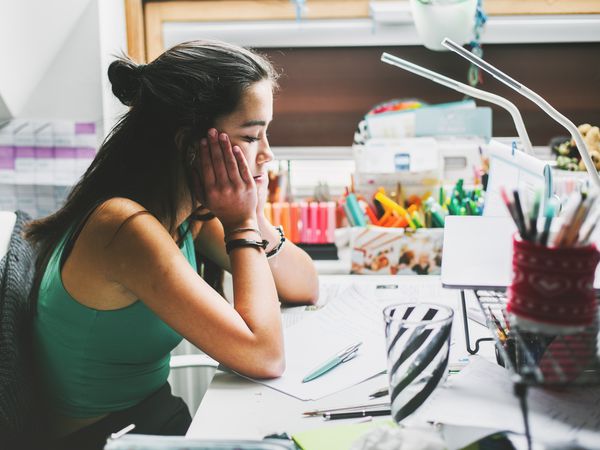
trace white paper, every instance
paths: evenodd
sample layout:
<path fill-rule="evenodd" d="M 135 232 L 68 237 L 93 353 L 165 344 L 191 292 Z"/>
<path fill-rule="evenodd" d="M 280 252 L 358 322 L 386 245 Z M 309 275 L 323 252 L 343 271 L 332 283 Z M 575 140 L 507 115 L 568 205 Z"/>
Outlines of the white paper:
<path fill-rule="evenodd" d="M 441 288 L 439 277 L 433 276 L 387 278 L 383 281 L 376 276 L 370 283 L 334 282 L 330 288 L 327 284 L 318 305 L 325 305 L 313 312 L 304 311 L 302 319 L 284 328 L 286 370 L 281 378 L 270 380 L 253 380 L 302 400 L 315 400 L 350 387 L 386 370 L 385 342 L 383 312 L 384 307 L 392 303 L 423 302 L 445 304 L 455 309 L 455 320 L 460 322 L 460 317 L 457 313 L 458 292 Z M 323 376 L 303 384 L 302 379 L 318 366 L 340 351 L 358 341 L 363 341 L 357 357 L 336 367 Z M 461 326 L 458 322 L 453 328 L 453 335 L 450 358 L 452 364 L 464 364 L 466 352 Z"/>
<path fill-rule="evenodd" d="M 286 370 L 282 377 L 271 380 L 254 380 L 302 400 L 314 400 L 347 388 L 386 370 L 384 331 L 381 306 L 359 295 L 356 290 L 348 289 L 336 298 L 330 301 L 323 307 L 298 323 L 285 329 L 284 334 L 286 362 Z M 313 369 L 326 361 L 341 350 L 358 341 L 362 344 L 355 358 L 338 366 L 317 379 L 305 383 L 301 382 Z"/>
<path fill-rule="evenodd" d="M 444 386 L 438 389 L 416 413 L 417 419 L 452 425 L 475 426 L 524 433 L 523 420 L 518 400 L 513 393 L 513 383 L 507 370 L 482 358 L 473 358 L 471 363 Z M 533 441 L 556 444 L 561 443 L 577 443 L 585 448 L 600 448 L 600 386 L 594 386 L 565 391 L 551 391 L 538 388 L 530 388 L 527 399 L 531 432 Z"/>

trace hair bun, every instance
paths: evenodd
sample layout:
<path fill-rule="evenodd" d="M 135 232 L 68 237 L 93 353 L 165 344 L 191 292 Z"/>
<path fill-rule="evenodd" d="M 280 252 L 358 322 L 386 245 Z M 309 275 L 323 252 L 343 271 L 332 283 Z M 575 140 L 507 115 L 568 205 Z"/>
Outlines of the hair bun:
<path fill-rule="evenodd" d="M 108 69 L 108 77 L 111 83 L 114 95 L 126 106 L 131 106 L 139 95 L 141 84 L 141 79 L 142 65 L 138 65 L 126 58 L 121 58 L 112 62 Z"/>

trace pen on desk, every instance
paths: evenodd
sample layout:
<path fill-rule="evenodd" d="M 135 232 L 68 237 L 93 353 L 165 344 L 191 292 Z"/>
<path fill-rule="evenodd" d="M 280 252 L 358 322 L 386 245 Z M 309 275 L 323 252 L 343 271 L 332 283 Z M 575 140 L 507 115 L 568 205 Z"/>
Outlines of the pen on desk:
<path fill-rule="evenodd" d="M 342 350 L 310 372 L 302 381 L 303 383 L 311 381 L 323 375 L 339 365 L 348 361 L 354 358 L 357 354 L 359 348 L 362 344 L 362 342 L 358 342 Z"/>
<path fill-rule="evenodd" d="M 357 418 L 371 416 L 383 416 L 391 414 L 391 410 L 389 409 L 375 410 L 365 410 L 352 412 L 340 413 L 326 413 L 322 415 L 325 420 L 335 420 L 342 419 Z"/>
<path fill-rule="evenodd" d="M 377 398 L 382 397 L 388 395 L 389 391 L 387 386 L 376 391 L 369 395 L 370 398 Z"/>
<path fill-rule="evenodd" d="M 322 415 L 326 413 L 333 413 L 352 412 L 373 409 L 378 409 L 389 408 L 390 404 L 389 402 L 379 402 L 377 403 L 366 403 L 358 405 L 334 408 L 320 409 L 303 412 L 303 416 L 317 416 Z"/>

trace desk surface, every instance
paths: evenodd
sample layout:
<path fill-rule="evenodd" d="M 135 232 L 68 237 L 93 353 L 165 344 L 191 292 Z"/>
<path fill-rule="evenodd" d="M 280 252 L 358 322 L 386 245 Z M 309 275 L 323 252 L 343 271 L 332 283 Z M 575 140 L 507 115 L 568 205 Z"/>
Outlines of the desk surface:
<path fill-rule="evenodd" d="M 267 434 L 286 432 L 290 434 L 313 428 L 351 422 L 358 419 L 328 422 L 323 421 L 320 417 L 304 418 L 302 412 L 314 409 L 366 403 L 370 393 L 387 385 L 387 374 L 380 375 L 345 390 L 315 401 L 302 401 L 231 373 L 217 372 L 207 391 L 188 431 L 187 436 L 192 438 L 215 439 L 231 438 L 244 439 L 261 439 Z M 439 277 L 427 276 L 321 276 L 321 281 L 327 283 L 393 283 L 398 285 L 400 293 L 403 285 L 413 292 L 421 286 L 423 295 L 431 295 L 432 289 L 441 288 Z M 451 352 L 451 361 L 466 354 L 461 316 L 455 314 Z M 459 291 L 444 291 L 443 298 L 436 299 L 438 303 L 450 304 L 458 311 L 459 301 Z M 488 329 L 477 324 L 473 326 L 475 336 L 487 335 Z M 482 350 L 487 357 L 493 357 L 493 348 L 491 344 L 484 344 Z M 381 402 L 382 398 L 371 401 Z"/>

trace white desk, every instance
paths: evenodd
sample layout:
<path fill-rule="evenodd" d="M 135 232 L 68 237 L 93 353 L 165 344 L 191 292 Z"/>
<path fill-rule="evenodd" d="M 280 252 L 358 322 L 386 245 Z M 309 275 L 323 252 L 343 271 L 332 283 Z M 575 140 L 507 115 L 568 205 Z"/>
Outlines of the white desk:
<path fill-rule="evenodd" d="M 188 437 L 206 439 L 261 439 L 267 434 L 286 432 L 290 434 L 313 428 L 351 422 L 358 419 L 340 420 L 325 422 L 320 417 L 304 418 L 301 412 L 324 407 L 335 407 L 368 402 L 369 394 L 387 385 L 387 375 L 380 375 L 346 390 L 315 401 L 305 402 L 233 374 L 217 372 L 210 385 L 187 433 Z M 346 283 L 351 282 L 385 284 L 398 284 L 397 295 L 402 296 L 402 285 L 410 284 L 410 289 L 405 289 L 406 293 L 414 298 L 416 287 L 422 284 L 423 288 L 420 292 L 427 296 L 432 292 L 432 286 L 438 287 L 439 277 L 425 276 L 347 276 L 322 276 L 321 280 L 330 283 Z M 466 355 L 463 333 L 462 317 L 459 313 L 459 291 L 444 291 L 443 298 L 433 299 L 428 297 L 423 300 L 451 304 L 455 309 L 455 320 L 452 333 L 451 360 L 456 359 L 456 354 Z M 488 329 L 473 322 L 474 337 L 488 335 Z M 482 352 L 488 357 L 493 357 L 492 343 L 483 343 Z M 395 295 L 394 292 L 386 289 L 384 295 Z M 372 400 L 372 402 L 381 402 L 382 398 Z"/>

